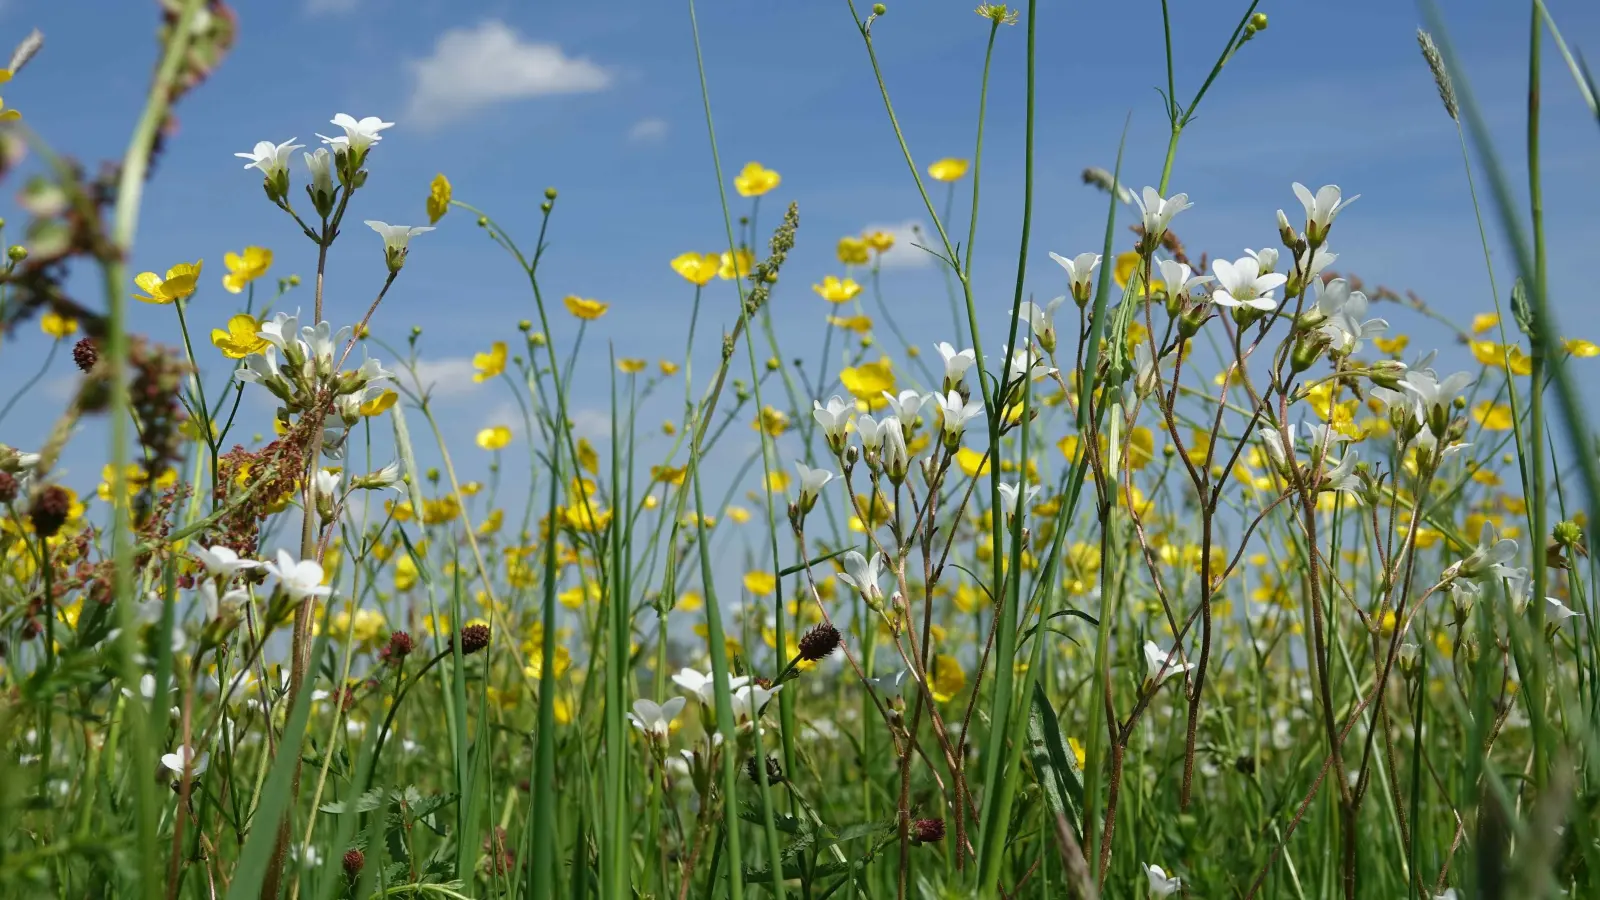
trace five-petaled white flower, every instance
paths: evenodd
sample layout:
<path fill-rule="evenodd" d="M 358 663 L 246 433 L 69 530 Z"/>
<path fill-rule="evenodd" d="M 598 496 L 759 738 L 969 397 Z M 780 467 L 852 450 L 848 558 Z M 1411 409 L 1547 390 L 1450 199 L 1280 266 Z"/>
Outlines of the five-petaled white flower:
<path fill-rule="evenodd" d="M 833 395 L 825 404 L 821 400 L 814 401 L 813 418 L 822 429 L 831 449 L 836 453 L 842 453 L 845 446 L 847 429 L 855 415 L 855 407 L 837 395 Z"/>
<path fill-rule="evenodd" d="M 882 575 L 883 554 L 875 551 L 869 559 L 858 552 L 853 550 L 844 553 L 843 562 L 846 571 L 837 575 L 838 580 L 857 589 L 870 606 L 882 601 L 882 590 L 879 582 Z"/>
<path fill-rule="evenodd" d="M 191 747 L 184 745 L 179 745 L 174 752 L 163 754 L 160 759 L 163 767 L 179 775 L 184 774 L 186 767 L 191 776 L 198 776 L 204 772 L 208 765 L 208 755 L 203 752 L 198 753 Z"/>
<path fill-rule="evenodd" d="M 1279 250 L 1270 247 L 1257 251 L 1246 247 L 1245 254 L 1257 260 L 1259 271 L 1265 273 L 1274 271 L 1279 257 Z"/>
<path fill-rule="evenodd" d="M 1509 578 L 1514 570 L 1505 564 L 1515 558 L 1518 551 L 1518 543 L 1510 539 L 1499 539 L 1493 523 L 1484 521 L 1477 544 L 1470 555 L 1456 564 L 1455 569 L 1459 577 L 1473 579 L 1496 578 Z"/>
<path fill-rule="evenodd" d="M 303 600 L 309 597 L 325 597 L 331 595 L 331 588 L 322 584 L 324 573 L 321 565 L 314 560 L 309 559 L 297 561 L 286 551 L 279 549 L 276 564 L 268 562 L 265 567 L 270 573 L 278 578 L 281 587 L 293 600 Z"/>
<path fill-rule="evenodd" d="M 672 680 L 682 689 L 698 698 L 702 704 L 709 706 L 714 704 L 715 692 L 712 676 L 689 668 L 684 668 L 672 676 Z M 750 681 L 747 676 L 730 677 L 727 681 L 730 692 L 735 691 Z"/>
<path fill-rule="evenodd" d="M 1178 892 L 1181 887 L 1181 879 L 1176 876 L 1169 876 L 1159 865 L 1148 864 L 1144 866 L 1149 885 L 1149 897 L 1153 900 L 1160 900 Z"/>
<path fill-rule="evenodd" d="M 1332 463 L 1332 467 L 1324 473 L 1321 487 L 1321 491 L 1346 493 L 1359 502 L 1362 496 L 1363 485 L 1355 470 L 1358 459 L 1358 451 L 1350 450 L 1344 457 Z"/>
<path fill-rule="evenodd" d="M 370 116 L 358 120 L 346 113 L 339 113 L 330 122 L 343 129 L 346 134 L 338 137 L 328 137 L 320 134 L 316 135 L 337 150 L 345 148 L 358 154 L 382 139 L 378 132 L 393 126 L 393 122 L 384 122 L 378 117 Z"/>
<path fill-rule="evenodd" d="M 958 352 L 949 342 L 939 342 L 936 347 L 944 363 L 944 381 L 943 386 L 946 391 L 954 390 L 963 382 L 966 371 L 976 362 L 975 351 L 969 348 Z"/>
<path fill-rule="evenodd" d="M 1098 253 L 1082 253 L 1070 259 L 1051 251 L 1050 258 L 1057 262 L 1066 272 L 1069 279 L 1070 291 L 1076 302 L 1080 305 L 1086 304 L 1093 291 L 1095 270 L 1103 257 Z"/>
<path fill-rule="evenodd" d="M 781 685 L 766 689 L 754 684 L 747 683 L 732 692 L 732 708 L 736 718 L 742 720 L 753 720 L 762 710 L 775 694 L 781 690 Z"/>
<path fill-rule="evenodd" d="M 1211 295 L 1212 301 L 1218 305 L 1235 308 L 1246 307 L 1262 311 L 1271 311 L 1277 308 L 1279 302 L 1271 295 L 1274 290 L 1286 283 L 1287 277 L 1279 273 L 1261 273 L 1258 261 L 1251 257 L 1243 257 L 1232 262 L 1222 259 L 1216 260 L 1212 266 L 1219 286 Z"/>
<path fill-rule="evenodd" d="M 1008 518 L 1016 514 L 1018 508 L 1019 492 L 1019 485 L 1002 482 L 998 487 L 1003 511 Z M 1020 492 L 1025 503 L 1031 503 L 1040 491 L 1040 485 L 1030 485 Z"/>
<path fill-rule="evenodd" d="M 1289 467 L 1289 460 L 1295 439 L 1296 426 L 1292 423 L 1285 425 L 1285 431 L 1281 432 L 1272 427 L 1261 428 L 1260 433 L 1267 455 L 1277 469 L 1285 472 Z"/>
<path fill-rule="evenodd" d="M 206 569 L 209 575 L 227 580 L 232 578 L 241 570 L 259 568 L 262 563 L 246 558 L 242 558 L 231 548 L 220 545 L 208 548 L 197 545 L 190 551 L 194 556 Z"/>
<path fill-rule="evenodd" d="M 903 426 L 909 426 L 915 421 L 917 414 L 924 402 L 924 397 L 916 391 L 908 389 L 901 392 L 898 396 L 887 391 L 881 392 L 891 410 L 899 419 Z"/>
<path fill-rule="evenodd" d="M 1438 437 L 1444 437 L 1450 418 L 1450 409 L 1456 397 L 1472 383 L 1472 376 L 1466 372 L 1458 372 L 1441 381 L 1431 369 L 1413 369 L 1407 372 L 1400 386 L 1416 396 L 1416 418 Z"/>
<path fill-rule="evenodd" d="M 1178 663 L 1177 648 L 1170 652 L 1162 649 L 1152 641 L 1147 641 L 1143 648 L 1147 663 L 1147 678 L 1154 681 L 1159 677 L 1160 683 L 1174 676 L 1190 671 L 1196 667 L 1196 663 Z"/>
<path fill-rule="evenodd" d="M 1178 213 L 1192 206 L 1185 193 L 1180 193 L 1166 199 L 1162 199 L 1154 187 L 1146 186 L 1141 195 L 1135 197 L 1134 201 L 1141 211 L 1145 240 L 1152 243 L 1159 241 L 1167 229 L 1173 217 Z"/>
<path fill-rule="evenodd" d="M 1570 608 L 1557 598 L 1553 597 L 1546 597 L 1546 618 L 1547 622 L 1558 624 L 1569 618 L 1584 615 Z"/>
<path fill-rule="evenodd" d="M 1191 268 L 1188 264 L 1169 260 L 1159 260 L 1159 270 L 1169 296 L 1179 300 L 1188 298 L 1197 288 L 1212 281 L 1213 277 L 1209 275 L 1193 275 Z"/>
<path fill-rule="evenodd" d="M 326 148 L 318 148 L 312 152 L 302 154 L 305 163 L 312 176 L 311 189 L 314 194 L 319 194 L 331 201 L 333 191 L 332 164 L 332 156 Z"/>
<path fill-rule="evenodd" d="M 1013 351 L 1009 346 L 1004 348 L 1008 366 L 1008 383 L 1019 383 L 1024 377 L 1037 380 L 1056 373 L 1056 368 L 1047 366 L 1042 356 L 1036 353 L 1030 343 Z"/>
<path fill-rule="evenodd" d="M 391 271 L 397 271 L 404 263 L 408 249 L 409 240 L 415 236 L 434 230 L 433 226 L 417 226 L 393 225 L 377 220 L 365 220 L 365 223 L 381 236 L 385 245 L 386 260 Z"/>
<path fill-rule="evenodd" d="M 224 608 L 237 608 L 250 600 L 248 592 L 239 588 L 231 589 L 219 597 L 215 583 L 209 580 L 202 583 L 198 591 L 201 600 L 204 616 L 207 621 L 215 620 Z"/>
<path fill-rule="evenodd" d="M 1332 342 L 1334 348 L 1341 352 L 1354 353 L 1360 350 L 1364 339 L 1378 335 L 1388 328 L 1388 322 L 1382 318 L 1365 319 L 1370 300 L 1363 292 L 1351 289 L 1349 283 L 1341 278 L 1335 278 L 1324 285 L 1320 280 L 1314 280 L 1312 284 L 1316 299 L 1316 308 L 1327 320 L 1321 330 Z"/>
<path fill-rule="evenodd" d="M 982 414 L 984 410 L 983 404 L 975 400 L 964 400 L 961 394 L 953 390 L 947 393 L 933 395 L 941 414 L 943 432 L 947 446 L 953 448 L 959 444 L 968 422 Z"/>
<path fill-rule="evenodd" d="M 890 477 L 897 485 L 901 482 L 909 471 L 911 457 L 904 435 L 904 429 L 899 419 L 894 416 L 887 416 L 878 425 L 882 435 L 882 451 L 880 455 L 881 464 Z"/>
<path fill-rule="evenodd" d="M 832 481 L 835 476 L 833 472 L 820 468 L 811 468 L 802 462 L 796 461 L 795 465 L 799 475 L 800 485 L 800 507 L 803 512 L 809 512 L 814 505 L 822 488 Z"/>
<path fill-rule="evenodd" d="M 671 724 L 687 703 L 685 697 L 674 697 L 661 704 L 645 699 L 636 700 L 628 717 L 632 724 L 650 738 L 664 740 L 669 736 Z"/>
<path fill-rule="evenodd" d="M 1053 353 L 1056 347 L 1057 335 L 1054 318 L 1057 310 L 1064 302 L 1067 297 L 1063 296 L 1053 299 L 1043 306 L 1026 301 L 1018 306 L 1018 316 L 1029 323 L 1032 333 L 1046 353 Z"/>
<path fill-rule="evenodd" d="M 287 174 L 289 153 L 304 146 L 292 143 L 296 139 L 292 138 L 283 143 L 275 145 L 270 141 L 259 141 L 250 152 L 234 153 L 236 157 L 252 160 L 243 168 L 258 168 L 268 181 Z"/>
<path fill-rule="evenodd" d="M 1357 200 L 1360 195 L 1356 195 L 1346 200 L 1341 200 L 1341 192 L 1337 185 L 1324 185 L 1313 195 L 1310 190 L 1301 183 L 1295 182 L 1291 187 L 1304 208 L 1307 220 L 1306 235 L 1308 242 L 1313 245 L 1320 245 L 1326 238 L 1327 234 L 1339 212 Z"/>
<path fill-rule="evenodd" d="M 884 422 L 879 422 L 869 415 L 861 415 L 855 419 L 856 428 L 864 450 L 874 453 L 878 451 L 882 445 L 887 424 L 893 416 L 885 417 Z M 899 426 L 898 420 L 894 420 L 894 424 L 897 431 Z"/>

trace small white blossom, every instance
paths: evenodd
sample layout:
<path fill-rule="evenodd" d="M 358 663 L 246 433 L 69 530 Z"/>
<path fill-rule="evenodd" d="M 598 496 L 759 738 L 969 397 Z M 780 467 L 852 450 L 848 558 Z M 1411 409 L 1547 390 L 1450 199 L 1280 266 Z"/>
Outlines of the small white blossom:
<path fill-rule="evenodd" d="M 633 725 L 652 739 L 666 740 L 670 733 L 671 724 L 686 705 L 686 699 L 682 697 L 674 697 L 661 704 L 645 699 L 636 700 L 628 717 Z"/>
<path fill-rule="evenodd" d="M 409 240 L 413 237 L 434 230 L 433 226 L 417 226 L 393 225 L 377 220 L 365 220 L 365 223 L 381 236 L 385 245 L 386 260 L 391 272 L 398 271 L 403 265 L 408 252 Z"/>
<path fill-rule="evenodd" d="M 1279 301 L 1272 296 L 1273 291 L 1286 283 L 1287 277 L 1278 273 L 1261 273 L 1256 258 L 1243 257 L 1232 262 L 1222 259 L 1216 260 L 1212 265 L 1219 286 L 1211 295 L 1212 301 L 1218 305 L 1235 308 L 1248 307 L 1262 311 L 1271 311 L 1277 308 Z"/>
<path fill-rule="evenodd" d="M 1340 190 L 1337 185 L 1324 185 L 1314 195 L 1302 184 L 1295 182 L 1291 187 L 1304 208 L 1307 222 L 1306 233 L 1309 242 L 1314 245 L 1320 245 L 1326 238 L 1327 234 L 1339 212 L 1357 200 L 1360 195 L 1353 196 L 1347 200 L 1342 200 Z"/>
<path fill-rule="evenodd" d="M 1147 663 L 1147 679 L 1156 681 L 1159 673 L 1159 680 L 1163 682 L 1172 677 L 1190 671 L 1196 667 L 1197 663 L 1179 663 L 1175 648 L 1171 653 L 1162 649 L 1152 641 L 1147 641 L 1143 648 Z M 1168 663 L 1169 655 L 1172 660 Z"/>
<path fill-rule="evenodd" d="M 684 668 L 672 676 L 672 680 L 682 689 L 698 698 L 702 704 L 709 706 L 714 704 L 715 690 L 712 676 L 689 668 Z M 728 687 L 731 693 L 749 682 L 747 676 L 740 676 L 727 679 Z"/>
<path fill-rule="evenodd" d="M 303 600 L 309 597 L 325 597 L 331 595 L 331 588 L 322 584 L 324 573 L 320 564 L 311 559 L 296 561 L 286 550 L 279 550 L 276 564 L 268 563 L 264 566 L 271 574 L 277 577 L 283 590 L 294 600 Z"/>
<path fill-rule="evenodd" d="M 864 449 L 869 452 L 877 452 L 882 445 L 886 428 L 892 416 L 886 417 L 884 421 L 880 422 L 874 419 L 869 415 L 861 415 L 856 420 L 856 428 Z M 897 431 L 899 426 L 896 419 L 894 425 Z"/>
<path fill-rule="evenodd" d="M 809 467 L 802 462 L 797 461 L 795 465 L 799 475 L 800 487 L 800 506 L 803 511 L 809 512 L 819 496 L 820 490 L 835 478 L 834 473 L 825 469 Z"/>
<path fill-rule="evenodd" d="M 1031 302 L 1024 302 L 1018 306 L 1018 317 L 1028 322 L 1032 333 L 1046 353 L 1054 353 L 1057 341 L 1057 334 L 1054 320 L 1057 309 L 1063 304 L 1066 297 L 1056 297 L 1042 307 Z"/>
<path fill-rule="evenodd" d="M 844 553 L 843 562 L 846 571 L 836 576 L 838 580 L 855 588 L 871 606 L 881 602 L 883 596 L 880 582 L 884 557 L 881 552 L 874 552 L 870 559 L 853 550 Z"/>
<path fill-rule="evenodd" d="M 924 402 L 924 397 L 916 391 L 908 389 L 903 391 L 897 396 L 887 391 L 881 392 L 890 408 L 899 419 L 902 424 L 908 426 L 915 421 L 917 414 Z"/>
<path fill-rule="evenodd" d="M 191 776 L 198 776 L 204 772 L 208 765 L 208 755 L 203 752 L 196 754 L 193 748 L 183 745 L 179 745 L 174 752 L 163 754 L 160 759 L 162 765 L 167 769 L 181 776 L 187 767 Z"/>
<path fill-rule="evenodd" d="M 242 558 L 231 548 L 219 545 L 208 548 L 197 545 L 190 552 L 206 569 L 210 576 L 227 580 L 233 578 L 239 571 L 261 567 L 261 563 L 247 558 Z"/>
<path fill-rule="evenodd" d="M 903 479 L 909 471 L 911 457 L 904 436 L 904 430 L 899 420 L 894 416 L 887 416 L 878 424 L 882 434 L 883 446 L 881 454 L 881 463 L 891 479 L 897 484 Z"/>
<path fill-rule="evenodd" d="M 1015 515 L 1018 507 L 1019 493 L 1019 484 L 1002 483 L 998 485 L 1003 513 L 1008 517 Z M 1039 485 L 1032 485 L 1020 491 L 1025 503 L 1031 504 L 1041 489 Z"/>
<path fill-rule="evenodd" d="M 275 145 L 270 141 L 259 141 L 250 152 L 234 153 L 236 157 L 252 160 L 244 168 L 258 168 L 265 178 L 269 180 L 287 176 L 287 170 L 289 153 L 304 146 L 293 143 L 294 137 L 283 143 Z"/>
<path fill-rule="evenodd" d="M 968 422 L 983 414 L 984 408 L 982 403 L 975 400 L 964 400 L 959 392 L 951 391 L 943 395 L 937 394 L 933 395 L 941 414 L 943 433 L 948 447 L 959 444 Z"/>
<path fill-rule="evenodd" d="M 1048 255 L 1066 271 L 1072 296 L 1081 304 L 1086 303 L 1094 288 L 1094 273 L 1102 258 L 1098 253 L 1082 253 L 1070 259 L 1052 252 Z"/>
<path fill-rule="evenodd" d="M 1492 523 L 1485 521 L 1482 526 L 1478 542 L 1472 553 L 1455 565 L 1455 574 L 1460 577 L 1470 579 L 1503 578 L 1510 577 L 1513 571 L 1507 564 L 1517 556 L 1518 543 L 1510 539 L 1499 539 Z"/>
<path fill-rule="evenodd" d="M 1341 352 L 1354 353 L 1361 349 L 1363 340 L 1380 334 L 1388 328 L 1388 322 L 1382 318 L 1365 319 L 1369 301 L 1364 292 L 1351 290 L 1347 281 L 1336 277 L 1325 285 L 1319 281 L 1313 281 L 1313 291 L 1316 296 L 1316 308 L 1327 320 L 1320 330 L 1332 340 L 1334 348 Z"/>
<path fill-rule="evenodd" d="M 1257 261 L 1260 273 L 1268 273 L 1274 271 L 1279 258 L 1279 251 L 1275 248 L 1268 247 L 1258 251 L 1247 248 L 1244 252 Z"/>
<path fill-rule="evenodd" d="M 1582 616 L 1583 614 L 1568 607 L 1559 599 L 1552 597 L 1546 597 L 1546 621 L 1558 624 L 1573 616 Z"/>
<path fill-rule="evenodd" d="M 1164 234 L 1174 216 L 1178 213 L 1191 207 L 1186 194 L 1182 192 L 1167 199 L 1162 199 L 1154 187 L 1146 186 L 1140 195 L 1135 197 L 1134 201 L 1141 211 L 1143 227 L 1146 241 L 1159 241 Z"/>
<path fill-rule="evenodd" d="M 1153 900 L 1160 900 L 1176 893 L 1181 889 L 1181 879 L 1176 876 L 1169 876 L 1159 865 L 1149 864 L 1143 866 L 1148 879 L 1149 889 L 1149 897 Z"/>
<path fill-rule="evenodd" d="M 837 453 L 842 452 L 845 445 L 847 428 L 855 415 L 855 407 L 837 395 L 833 395 L 825 406 L 821 400 L 814 401 L 813 417 L 822 430 L 832 449 Z"/>
<path fill-rule="evenodd" d="M 944 390 L 953 390 L 963 382 L 966 371 L 975 364 L 976 358 L 975 352 L 969 348 L 958 352 L 949 342 L 940 342 L 935 346 L 944 363 Z"/>
<path fill-rule="evenodd" d="M 393 126 L 393 122 L 383 122 L 379 117 L 369 116 L 358 120 L 346 113 L 339 113 L 330 122 L 344 130 L 345 135 L 332 138 L 318 134 L 324 143 L 333 146 L 335 150 L 346 149 L 356 153 L 364 151 L 373 144 L 382 140 L 378 132 Z"/>
<path fill-rule="evenodd" d="M 1170 260 L 1160 260 L 1159 265 L 1161 277 L 1169 296 L 1178 299 L 1187 299 L 1200 287 L 1214 280 L 1212 275 L 1193 275 L 1190 265 Z M 1262 271 L 1271 271 L 1269 266 Z"/>

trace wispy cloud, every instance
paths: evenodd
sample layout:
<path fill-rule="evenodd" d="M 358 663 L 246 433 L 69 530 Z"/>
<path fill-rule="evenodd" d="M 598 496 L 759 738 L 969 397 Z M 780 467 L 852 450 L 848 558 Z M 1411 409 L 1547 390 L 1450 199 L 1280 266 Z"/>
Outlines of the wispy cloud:
<path fill-rule="evenodd" d="M 568 56 L 558 44 L 527 41 L 501 20 L 488 20 L 474 27 L 451 28 L 439 36 L 429 57 L 409 63 L 416 80 L 408 106 L 408 119 L 422 127 L 436 127 L 491 105 L 540 96 L 603 91 L 612 84 L 612 74 L 605 68 L 589 59 Z"/>
<path fill-rule="evenodd" d="M 437 359 L 421 359 L 415 364 L 416 383 L 412 384 L 410 372 L 398 371 L 396 378 L 407 387 L 415 389 L 419 387 L 435 398 L 464 395 L 473 391 L 478 385 L 473 379 L 475 369 L 470 358 L 441 357 Z"/>
<path fill-rule="evenodd" d="M 659 141 L 665 138 L 669 131 L 669 124 L 665 119 L 652 117 L 639 120 L 629 129 L 628 140 L 635 143 L 651 143 Z"/>

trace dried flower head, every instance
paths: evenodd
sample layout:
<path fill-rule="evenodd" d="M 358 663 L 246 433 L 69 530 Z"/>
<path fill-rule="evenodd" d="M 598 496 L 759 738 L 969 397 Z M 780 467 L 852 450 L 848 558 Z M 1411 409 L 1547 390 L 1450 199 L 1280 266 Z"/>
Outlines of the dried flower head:
<path fill-rule="evenodd" d="M 364 865 L 364 854 L 360 849 L 353 848 L 344 853 L 342 864 L 346 877 L 353 881 L 358 877 Z"/>
<path fill-rule="evenodd" d="M 800 658 L 812 662 L 820 661 L 833 653 L 840 645 L 841 637 L 837 628 L 830 623 L 822 623 L 809 630 L 799 639 L 798 646 Z"/>
<path fill-rule="evenodd" d="M 491 633 L 489 626 L 482 624 L 473 624 L 464 628 L 461 633 L 461 649 L 463 654 L 471 654 L 481 651 L 489 645 Z"/>
<path fill-rule="evenodd" d="M 766 776 L 768 784 L 777 784 L 783 782 L 783 772 L 777 759 L 768 754 L 765 759 Z M 754 756 L 747 760 L 744 768 L 746 776 L 753 782 L 760 784 L 760 773 L 757 768 L 757 760 Z"/>
<path fill-rule="evenodd" d="M 34 530 L 40 537 L 49 538 L 57 534 L 70 516 L 72 499 L 67 490 L 57 485 L 50 485 L 38 493 L 29 512 L 30 520 Z"/>
<path fill-rule="evenodd" d="M 410 654 L 414 647 L 413 639 L 406 631 L 396 631 L 391 634 L 387 645 L 384 651 L 384 658 L 389 662 L 396 664 Z"/>
<path fill-rule="evenodd" d="M 17 479 L 9 472 L 0 471 L 0 504 L 9 504 L 15 500 L 19 492 L 19 485 Z"/>
<path fill-rule="evenodd" d="M 941 818 L 922 818 L 912 821 L 910 828 L 912 841 L 918 844 L 935 843 L 943 840 L 945 833 L 945 821 Z"/>
<path fill-rule="evenodd" d="M 98 361 L 98 350 L 92 339 L 84 337 L 75 344 L 72 353 L 74 362 L 80 370 L 86 373 L 90 372 Z"/>

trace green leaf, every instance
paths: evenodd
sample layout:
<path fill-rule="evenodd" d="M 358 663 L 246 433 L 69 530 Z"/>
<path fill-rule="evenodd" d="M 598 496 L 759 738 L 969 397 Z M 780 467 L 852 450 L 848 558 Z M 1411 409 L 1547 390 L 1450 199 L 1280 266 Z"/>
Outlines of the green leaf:
<path fill-rule="evenodd" d="M 1066 745 L 1060 732 L 1058 719 L 1041 684 L 1035 681 L 1027 733 L 1029 757 L 1050 809 L 1058 816 L 1064 816 L 1075 828 L 1081 820 L 1083 789 L 1075 756 Z"/>

